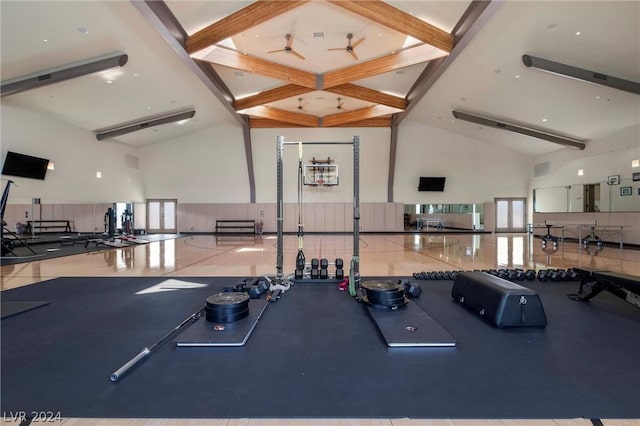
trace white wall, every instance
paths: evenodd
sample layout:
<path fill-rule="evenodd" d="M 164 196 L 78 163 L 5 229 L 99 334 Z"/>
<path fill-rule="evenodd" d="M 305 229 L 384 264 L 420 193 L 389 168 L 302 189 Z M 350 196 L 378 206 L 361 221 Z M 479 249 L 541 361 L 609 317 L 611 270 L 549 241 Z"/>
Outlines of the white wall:
<path fill-rule="evenodd" d="M 527 197 L 530 163 L 526 156 L 495 147 L 476 140 L 457 135 L 410 120 L 405 120 L 399 128 L 394 181 L 394 201 L 409 204 L 442 203 L 482 203 L 488 201 L 493 201 L 494 197 Z M 420 176 L 446 176 L 445 190 L 441 192 L 419 192 L 417 188 Z"/>
<path fill-rule="evenodd" d="M 45 181 L 16 177 L 2 176 L 15 182 L 11 189 L 8 202 L 12 204 L 31 203 L 32 198 L 41 198 L 41 203 L 122 202 L 140 201 L 144 200 L 142 175 L 139 170 L 127 167 L 125 163 L 125 154 L 137 156 L 137 149 L 116 143 L 97 140 L 93 133 L 68 124 L 22 108 L 14 104 L 9 100 L 3 100 L 1 108 L 1 148 L 2 162 L 8 150 L 20 153 L 48 159 L 54 162 L 55 170 L 48 170 Z M 102 179 L 96 178 L 96 171 L 101 171 Z"/>
<path fill-rule="evenodd" d="M 351 142 L 354 136 L 360 136 L 360 201 L 365 202 L 387 202 L 387 188 L 390 134 L 390 128 L 332 128 L 318 129 L 292 128 L 290 129 L 253 129 L 252 136 L 257 202 L 276 202 L 277 162 L 276 137 L 283 136 L 285 141 L 326 142 Z M 303 190 L 303 203 L 353 202 L 353 151 L 351 145 L 303 145 L 303 163 L 310 163 L 313 157 L 325 159 L 329 156 L 339 168 L 339 185 L 335 187 L 317 187 L 305 186 Z M 298 146 L 285 145 L 283 157 L 283 198 L 285 202 L 297 202 Z"/>
<path fill-rule="evenodd" d="M 220 126 L 187 135 L 179 139 L 173 139 L 139 149 L 142 165 L 146 198 L 177 198 L 179 203 L 208 203 L 212 202 L 227 203 L 246 202 L 250 201 L 247 167 L 242 130 L 240 126 Z"/>

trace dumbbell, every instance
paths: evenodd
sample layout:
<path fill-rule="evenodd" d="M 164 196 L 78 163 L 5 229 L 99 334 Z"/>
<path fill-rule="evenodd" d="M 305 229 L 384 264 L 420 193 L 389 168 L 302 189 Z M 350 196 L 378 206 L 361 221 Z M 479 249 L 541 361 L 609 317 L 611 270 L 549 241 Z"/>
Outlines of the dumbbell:
<path fill-rule="evenodd" d="M 570 281 L 575 281 L 580 279 L 580 274 L 576 271 L 573 269 L 571 268 L 567 270 L 567 277 L 566 279 Z"/>
<path fill-rule="evenodd" d="M 412 298 L 416 298 L 420 296 L 422 291 L 421 287 L 417 284 L 413 283 L 406 279 L 402 279 L 397 282 L 404 287 L 404 292 L 407 297 Z"/>
<path fill-rule="evenodd" d="M 335 258 L 335 269 L 336 267 L 335 274 L 335 278 L 339 280 L 343 279 L 344 277 L 344 266 L 343 259 L 339 258 Z"/>
<path fill-rule="evenodd" d="M 549 280 L 549 276 L 547 270 L 541 269 L 543 270 L 539 270 L 537 274 L 537 277 L 539 281 L 547 281 Z"/>
<path fill-rule="evenodd" d="M 526 272 L 525 270 L 524 277 L 525 279 L 530 281 L 536 278 L 536 273 L 534 270 L 530 269 L 529 268 Z"/>

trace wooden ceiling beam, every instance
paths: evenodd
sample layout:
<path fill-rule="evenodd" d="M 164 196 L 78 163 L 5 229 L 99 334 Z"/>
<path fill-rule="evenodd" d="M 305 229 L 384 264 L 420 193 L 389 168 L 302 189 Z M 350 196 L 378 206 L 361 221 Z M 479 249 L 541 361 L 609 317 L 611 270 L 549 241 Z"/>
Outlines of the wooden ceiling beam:
<path fill-rule="evenodd" d="M 322 118 L 322 127 L 331 127 L 338 126 L 343 124 L 356 122 L 387 115 L 398 112 L 396 109 L 381 105 L 376 105 L 371 107 L 329 115 Z"/>
<path fill-rule="evenodd" d="M 252 128 L 308 128 L 308 126 L 304 126 L 299 124 L 281 121 L 278 121 L 265 118 L 257 117 L 249 117 L 249 126 Z"/>
<path fill-rule="evenodd" d="M 350 122 L 332 126 L 335 127 L 349 127 L 372 128 L 378 128 L 382 127 L 384 128 L 391 127 L 392 121 L 391 116 L 382 116 L 358 121 Z"/>
<path fill-rule="evenodd" d="M 237 52 L 233 50 L 221 47 L 216 47 L 204 57 L 201 60 L 260 75 L 314 89 L 316 88 L 316 74 L 286 66 L 259 58 Z"/>
<path fill-rule="evenodd" d="M 295 8 L 307 2 L 307 0 L 269 1 L 260 0 L 250 4 L 238 11 L 210 25 L 188 37 L 186 43 L 186 51 L 191 54 L 213 45 L 229 37 L 233 36 Z"/>
<path fill-rule="evenodd" d="M 258 106 L 247 109 L 242 113 L 251 116 L 264 118 L 272 120 L 296 124 L 307 127 L 318 127 L 319 120 L 316 116 L 305 114 L 295 113 L 265 106 Z"/>
<path fill-rule="evenodd" d="M 235 100 L 234 105 L 235 110 L 239 111 L 256 106 L 266 104 L 291 97 L 303 95 L 312 91 L 313 89 L 293 84 L 283 86 L 268 90 L 258 93 L 258 94 Z"/>
<path fill-rule="evenodd" d="M 354 98 L 372 103 L 385 105 L 403 110 L 407 107 L 408 102 L 406 99 L 388 94 L 375 90 L 352 84 L 348 83 L 327 88 L 326 91 L 337 94 Z"/>
<path fill-rule="evenodd" d="M 454 39 L 452 35 L 409 14 L 389 4 L 379 0 L 354 1 L 334 0 L 328 0 L 328 2 L 404 34 L 409 35 L 423 42 L 438 48 L 448 53 L 453 49 Z"/>
<path fill-rule="evenodd" d="M 332 87 L 384 73 L 396 70 L 413 65 L 429 61 L 447 55 L 444 53 L 439 53 L 431 46 L 424 44 L 395 52 L 389 55 L 358 64 L 333 71 L 329 71 L 323 75 L 323 89 L 327 90 Z"/>

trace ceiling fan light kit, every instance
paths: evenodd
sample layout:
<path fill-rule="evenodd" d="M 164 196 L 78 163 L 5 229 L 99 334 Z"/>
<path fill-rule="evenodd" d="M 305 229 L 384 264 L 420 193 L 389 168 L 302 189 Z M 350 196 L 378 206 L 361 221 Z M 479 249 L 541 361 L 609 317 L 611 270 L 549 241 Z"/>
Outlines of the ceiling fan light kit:
<path fill-rule="evenodd" d="M 288 41 L 287 42 L 284 48 L 270 51 L 266 52 L 270 54 L 273 53 L 282 52 L 290 54 L 292 54 L 297 57 L 303 60 L 307 59 L 297 51 L 293 49 L 292 44 L 293 46 L 293 36 L 290 34 L 286 34 L 284 38 Z"/>
<path fill-rule="evenodd" d="M 359 59 L 354 49 L 359 45 L 365 40 L 365 37 L 362 37 L 352 44 L 353 35 L 352 33 L 348 33 L 347 35 L 348 43 L 346 47 L 334 48 L 330 48 L 326 50 L 331 51 L 335 51 L 344 50 L 352 56 L 355 60 Z"/>

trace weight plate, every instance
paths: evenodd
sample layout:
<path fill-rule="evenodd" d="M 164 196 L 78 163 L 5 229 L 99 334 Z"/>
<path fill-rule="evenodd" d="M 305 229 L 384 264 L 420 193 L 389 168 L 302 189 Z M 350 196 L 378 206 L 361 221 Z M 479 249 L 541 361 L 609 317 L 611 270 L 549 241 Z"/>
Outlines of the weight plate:
<path fill-rule="evenodd" d="M 361 299 L 366 305 L 376 309 L 380 309 L 391 310 L 395 309 L 408 303 L 408 299 L 406 297 L 397 303 L 393 304 L 385 304 L 375 303 L 370 300 L 366 295 L 362 294 L 360 296 Z"/>
<path fill-rule="evenodd" d="M 221 293 L 215 294 L 206 299 L 206 306 L 210 308 L 224 308 L 236 306 L 241 305 L 247 305 L 250 299 L 249 295 L 244 292 L 225 292 Z"/>
<path fill-rule="evenodd" d="M 207 321 L 215 323 L 231 323 L 237 321 L 246 317 L 249 315 L 249 308 L 247 307 L 243 309 L 236 312 L 224 312 L 212 310 L 205 308 L 205 314 Z"/>
<path fill-rule="evenodd" d="M 376 303 L 380 303 L 385 305 L 397 303 L 402 300 L 403 300 L 405 296 L 404 291 L 392 291 L 385 293 L 379 293 L 367 291 L 367 296 L 371 302 Z"/>
<path fill-rule="evenodd" d="M 360 285 L 365 289 L 369 292 L 369 291 L 376 292 L 380 292 L 393 291 L 398 290 L 398 284 L 390 281 L 365 281 Z"/>

